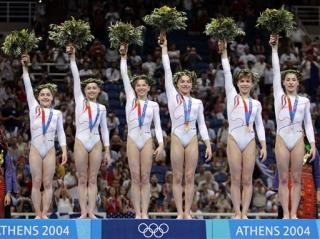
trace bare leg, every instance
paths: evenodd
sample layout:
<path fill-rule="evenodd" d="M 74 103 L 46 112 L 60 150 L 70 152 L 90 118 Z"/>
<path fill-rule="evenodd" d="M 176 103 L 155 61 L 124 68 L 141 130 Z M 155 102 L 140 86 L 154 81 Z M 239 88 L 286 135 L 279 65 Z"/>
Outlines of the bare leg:
<path fill-rule="evenodd" d="M 194 180 L 195 172 L 197 165 L 199 152 L 198 154 L 198 142 L 196 134 L 192 139 L 188 145 L 185 150 L 185 203 L 184 218 L 189 219 L 191 219 L 190 210 L 193 201 L 194 195 Z"/>
<path fill-rule="evenodd" d="M 130 171 L 131 177 L 131 198 L 136 215 L 136 218 L 141 218 L 141 212 L 140 185 L 140 153 L 136 146 L 130 137 L 127 137 L 127 153 Z"/>
<path fill-rule="evenodd" d="M 78 192 L 79 202 L 81 210 L 81 214 L 80 218 L 86 218 L 87 216 L 87 206 L 88 194 L 87 190 L 88 174 L 88 153 L 81 142 L 77 139 L 75 139 L 74 151 L 74 155 L 76 167 L 78 175 Z"/>
<path fill-rule="evenodd" d="M 101 164 L 102 156 L 102 146 L 101 141 L 100 141 L 95 144 L 95 145 L 89 154 L 89 162 L 88 183 L 88 216 L 91 218 L 96 218 L 94 214 L 94 211 L 96 207 L 97 189 L 97 175 Z"/>
<path fill-rule="evenodd" d="M 141 216 L 144 220 L 148 218 L 148 210 L 150 198 L 150 173 L 152 164 L 153 156 L 153 143 L 151 137 L 146 143 L 143 148 L 140 154 L 141 166 Z"/>
<path fill-rule="evenodd" d="M 280 136 L 277 135 L 276 139 L 275 150 L 276 159 L 278 172 L 279 174 L 279 188 L 278 190 L 279 200 L 283 209 L 283 218 L 288 220 L 289 216 L 289 191 L 288 187 L 289 169 L 290 152 L 288 151 L 287 147 Z"/>
<path fill-rule="evenodd" d="M 177 217 L 178 219 L 182 219 L 183 218 L 183 214 L 182 193 L 182 180 L 183 176 L 184 160 L 184 148 L 181 143 L 179 139 L 176 135 L 172 134 L 171 135 L 171 161 L 173 172 L 173 193 L 176 206 L 178 215 Z"/>
<path fill-rule="evenodd" d="M 48 218 L 47 213 L 50 207 L 52 199 L 52 190 L 53 192 L 52 186 L 52 182 L 55 171 L 55 164 L 56 162 L 55 149 L 53 148 L 48 151 L 48 152 L 43 161 L 43 183 L 44 189 L 42 197 L 42 204 L 43 208 L 42 213 L 42 218 Z"/>
<path fill-rule="evenodd" d="M 244 150 L 242 154 L 243 161 L 242 170 L 242 218 L 245 219 L 247 218 L 247 212 L 250 205 L 251 200 L 252 196 L 252 177 L 255 164 L 256 150 L 256 146 L 254 138 L 247 146 Z"/>
<path fill-rule="evenodd" d="M 242 153 L 239 148 L 233 137 L 229 135 L 227 145 L 227 150 L 228 162 L 230 170 L 231 180 L 231 197 L 235 214 L 235 219 L 240 219 L 241 217 L 240 204 L 241 206 L 241 192 L 240 188 L 241 182 L 242 160 Z"/>
<path fill-rule="evenodd" d="M 297 218 L 297 210 L 299 205 L 301 193 L 301 176 L 303 164 L 303 159 L 305 152 L 303 138 L 301 138 L 294 147 L 291 152 L 291 176 L 292 180 L 291 197 L 291 211 L 290 216 L 293 220 Z"/>
<path fill-rule="evenodd" d="M 32 187 L 31 196 L 33 204 L 35 210 L 36 218 L 40 218 L 42 217 L 41 208 L 41 194 L 40 190 L 42 182 L 42 160 L 38 151 L 32 144 L 30 148 L 29 160 L 30 168 L 32 179 Z"/>

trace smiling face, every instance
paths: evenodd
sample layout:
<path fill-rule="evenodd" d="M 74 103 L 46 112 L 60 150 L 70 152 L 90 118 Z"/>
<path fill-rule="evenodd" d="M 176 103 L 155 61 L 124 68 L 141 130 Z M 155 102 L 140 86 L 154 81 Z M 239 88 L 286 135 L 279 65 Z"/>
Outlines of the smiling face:
<path fill-rule="evenodd" d="M 85 86 L 84 91 L 86 98 L 90 100 L 91 101 L 96 101 L 97 98 L 100 92 L 100 87 L 96 84 L 98 83 L 91 82 L 93 83 L 89 83 Z"/>
<path fill-rule="evenodd" d="M 240 75 L 237 82 L 237 86 L 239 90 L 241 96 L 242 95 L 249 95 L 251 90 L 253 86 L 253 83 L 252 78 L 250 74 L 245 74 L 241 76 Z"/>
<path fill-rule="evenodd" d="M 296 74 L 292 73 L 288 73 L 287 75 L 286 73 L 284 80 L 282 82 L 286 92 L 289 94 L 296 94 L 299 84 L 298 78 L 297 78 Z"/>
<path fill-rule="evenodd" d="M 38 100 L 41 107 L 47 108 L 51 106 L 53 99 L 53 95 L 51 91 L 47 88 L 44 88 L 43 90 L 42 88 L 38 95 Z"/>
<path fill-rule="evenodd" d="M 147 81 L 143 79 L 139 79 L 135 81 L 134 86 L 135 91 L 138 98 L 146 98 L 147 95 L 150 90 L 150 87 Z"/>
<path fill-rule="evenodd" d="M 182 75 L 177 82 L 177 87 L 179 91 L 182 95 L 189 95 L 191 91 L 192 87 L 192 81 L 190 77 L 186 75 Z"/>

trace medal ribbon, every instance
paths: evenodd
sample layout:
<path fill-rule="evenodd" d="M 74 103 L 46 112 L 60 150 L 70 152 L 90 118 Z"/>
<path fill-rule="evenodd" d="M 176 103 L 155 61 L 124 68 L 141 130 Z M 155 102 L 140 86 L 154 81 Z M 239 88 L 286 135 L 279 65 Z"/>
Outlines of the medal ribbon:
<path fill-rule="evenodd" d="M 90 131 L 92 131 L 92 130 L 96 124 L 98 120 L 100 113 L 100 108 L 98 103 L 96 103 L 97 107 L 97 113 L 94 121 L 92 124 L 92 114 L 91 110 L 90 101 L 88 100 L 86 100 L 86 110 L 88 110 L 89 124 Z"/>
<path fill-rule="evenodd" d="M 189 97 L 188 107 L 185 100 L 182 95 L 181 97 L 183 101 L 184 112 L 184 116 L 185 122 L 184 120 L 185 127 L 188 127 L 190 121 L 190 117 L 192 104 L 192 99 L 193 98 Z"/>
<path fill-rule="evenodd" d="M 138 119 L 139 127 L 141 128 L 143 124 L 146 112 L 148 101 L 148 99 L 145 100 L 142 113 L 141 115 L 141 107 L 139 99 L 136 99 L 136 103 L 138 112 Z"/>
<path fill-rule="evenodd" d="M 43 135 L 45 135 L 48 129 L 52 119 L 53 113 L 52 108 L 50 108 L 50 111 L 47 123 L 45 121 L 45 110 L 42 108 L 40 108 L 41 112 L 42 124 L 42 129 Z"/>
<path fill-rule="evenodd" d="M 246 101 L 245 101 L 243 97 L 242 99 L 244 105 L 245 115 L 246 124 L 248 128 L 249 127 L 249 123 L 252 112 L 252 99 L 253 98 L 249 97 L 249 111 L 248 108 Z"/>
<path fill-rule="evenodd" d="M 293 108 L 292 110 L 292 105 L 291 100 L 289 96 L 287 96 L 288 104 L 289 112 L 291 123 L 292 124 L 294 120 L 295 115 L 297 110 L 298 101 L 298 97 L 296 95 Z"/>

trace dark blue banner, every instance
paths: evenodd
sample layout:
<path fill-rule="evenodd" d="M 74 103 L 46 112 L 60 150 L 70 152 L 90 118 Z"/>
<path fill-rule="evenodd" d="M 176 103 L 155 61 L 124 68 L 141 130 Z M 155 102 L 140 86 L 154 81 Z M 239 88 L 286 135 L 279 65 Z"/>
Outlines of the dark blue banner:
<path fill-rule="evenodd" d="M 142 239 L 146 238 L 155 239 L 161 238 L 162 239 L 206 239 L 206 227 L 205 220 L 178 220 L 174 219 L 170 220 L 136 220 L 132 219 L 122 220 L 113 219 L 111 220 L 104 220 L 102 223 L 102 239 Z"/>

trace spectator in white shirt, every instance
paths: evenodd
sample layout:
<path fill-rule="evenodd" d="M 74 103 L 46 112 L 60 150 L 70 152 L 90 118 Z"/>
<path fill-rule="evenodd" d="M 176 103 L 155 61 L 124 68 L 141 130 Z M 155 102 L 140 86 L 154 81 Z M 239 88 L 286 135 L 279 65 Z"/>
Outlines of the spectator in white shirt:
<path fill-rule="evenodd" d="M 82 68 L 79 72 L 80 77 L 88 77 L 93 75 L 93 71 L 90 69 L 89 68 L 89 62 L 85 61 L 87 62 L 84 62 L 83 66 L 83 70 Z"/>
<path fill-rule="evenodd" d="M 106 77 L 108 82 L 113 83 L 118 82 L 120 78 L 120 71 L 116 68 L 117 64 L 114 60 L 111 64 L 111 67 L 107 68 L 106 71 Z"/>
<path fill-rule="evenodd" d="M 154 72 L 156 68 L 156 64 L 153 60 L 151 55 L 149 53 L 147 56 L 147 61 L 142 64 L 142 69 L 146 69 L 149 75 L 152 76 L 154 75 Z"/>

